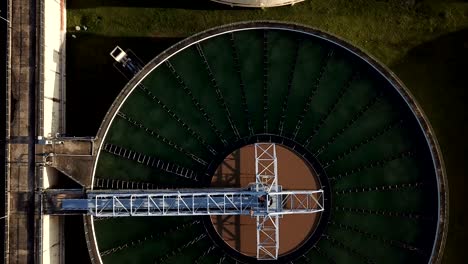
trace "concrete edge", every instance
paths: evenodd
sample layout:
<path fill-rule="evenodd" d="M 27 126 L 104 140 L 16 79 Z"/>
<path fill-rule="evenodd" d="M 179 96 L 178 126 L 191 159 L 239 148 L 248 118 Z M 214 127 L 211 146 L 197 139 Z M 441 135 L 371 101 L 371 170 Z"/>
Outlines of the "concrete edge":
<path fill-rule="evenodd" d="M 94 230 L 94 226 L 93 217 L 88 215 L 84 215 L 83 218 L 85 237 L 85 238 L 87 245 L 88 251 L 91 261 L 92 264 L 98 264 L 102 263 L 102 260 L 100 256 L 98 248 Z"/>
<path fill-rule="evenodd" d="M 4 221 L 4 236 L 4 251 L 3 255 L 4 263 L 9 264 L 9 222 L 10 202 L 9 185 L 10 169 L 9 162 L 11 158 L 10 155 L 10 149 L 9 144 L 5 144 L 5 148 L 3 149 L 5 156 L 5 180 L 4 178 L 5 184 L 4 190 L 5 192 L 5 211 L 6 217 Z M 5 137 L 4 141 L 9 141 L 10 137 L 10 102 L 9 98 L 11 98 L 11 34 L 11 23 L 12 22 L 8 22 L 7 27 L 6 42 L 6 56 L 7 60 L 6 63 L 7 67 L 6 71 L 5 104 Z M 7 8 L 6 13 L 7 13 L 6 17 L 8 21 L 11 21 L 12 17 L 12 0 L 7 0 L 6 3 Z"/>
<path fill-rule="evenodd" d="M 44 23 L 45 17 L 45 1 L 37 1 L 36 20 L 36 58 L 37 62 L 36 67 L 36 94 L 37 92 L 36 101 L 36 135 L 33 136 L 44 135 L 44 70 L 45 60 L 44 56 L 45 52 L 45 27 Z M 35 261 L 40 264 L 43 264 L 43 244 L 44 232 L 49 232 L 44 230 L 43 226 L 42 201 L 42 196 L 44 169 L 43 167 L 36 167 L 36 196 L 35 194 L 36 204 L 40 204 L 40 210 L 38 215 L 38 219 L 36 223 L 36 243 L 35 241 L 36 248 Z"/>

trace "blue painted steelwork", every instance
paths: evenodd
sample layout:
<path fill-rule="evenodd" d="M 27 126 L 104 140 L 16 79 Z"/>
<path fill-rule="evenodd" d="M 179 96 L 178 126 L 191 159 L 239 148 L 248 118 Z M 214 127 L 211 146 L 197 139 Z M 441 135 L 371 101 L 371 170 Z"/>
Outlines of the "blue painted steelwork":
<path fill-rule="evenodd" d="M 236 215 L 269 216 L 288 214 L 295 214 L 314 213 L 323 211 L 323 190 L 285 191 L 274 192 L 254 191 L 254 184 L 250 189 L 198 189 L 151 191 L 130 190 L 124 191 L 100 192 L 90 191 L 85 199 L 63 199 L 60 209 L 66 211 L 80 211 L 86 214 L 101 217 L 150 216 L 177 216 L 200 215 Z"/>

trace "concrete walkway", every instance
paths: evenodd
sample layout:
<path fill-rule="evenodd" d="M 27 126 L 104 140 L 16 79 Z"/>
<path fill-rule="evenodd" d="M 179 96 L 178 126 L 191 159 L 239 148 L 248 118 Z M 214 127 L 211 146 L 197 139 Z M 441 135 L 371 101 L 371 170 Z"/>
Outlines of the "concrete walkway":
<path fill-rule="evenodd" d="M 8 176 L 8 221 L 7 225 L 8 233 L 5 263 L 9 264 L 18 263 L 40 263 L 40 260 L 36 258 L 35 253 L 38 249 L 37 239 L 38 235 L 36 227 L 38 219 L 35 209 L 39 207 L 35 198 L 36 179 L 35 152 L 36 118 L 36 67 L 37 63 L 36 50 L 37 45 L 36 10 L 37 4 L 36 0 L 11 0 L 11 7 L 11 83 L 10 106 L 11 120 L 9 124 L 10 134 L 7 140 L 9 151 L 8 162 L 9 167 Z"/>
<path fill-rule="evenodd" d="M 273 7 L 289 5 L 293 5 L 293 4 L 305 1 L 306 0 L 212 0 L 212 1 L 227 5 L 245 7 L 262 8 Z"/>

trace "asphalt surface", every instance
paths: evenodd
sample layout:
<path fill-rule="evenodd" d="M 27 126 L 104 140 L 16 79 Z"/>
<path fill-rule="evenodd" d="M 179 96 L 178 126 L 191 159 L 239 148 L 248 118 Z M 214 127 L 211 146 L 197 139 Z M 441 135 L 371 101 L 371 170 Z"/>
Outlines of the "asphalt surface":
<path fill-rule="evenodd" d="M 5 150 L 6 126 L 5 128 L 6 120 L 6 108 L 3 103 L 6 99 L 6 94 L 7 80 L 6 76 L 7 72 L 7 31 L 8 23 L 4 20 L 0 18 L 0 60 L 1 64 L 0 71 L 0 80 L 2 88 L 0 92 L 0 102 L 2 102 L 0 109 L 0 174 L 4 174 L 6 162 L 5 155 Z M 4 179 L 0 179 L 0 216 L 6 216 L 5 207 L 5 183 Z M 5 255 L 5 228 L 6 218 L 2 218 L 0 223 L 1 227 L 0 232 L 0 251 L 3 252 L 1 258 L 4 259 Z M 7 1 L 0 1 L 0 16 L 5 18 L 8 14 L 6 13 L 7 9 Z"/>
<path fill-rule="evenodd" d="M 36 30 L 37 21 L 36 0 L 13 0 L 12 4 L 11 37 L 11 77 L 10 112 L 10 140 L 8 146 L 10 151 L 8 188 L 9 192 L 9 212 L 8 241 L 9 245 L 7 253 L 6 263 L 38 263 L 34 253 L 36 249 L 36 232 L 35 197 L 36 179 L 35 152 L 36 124 Z"/>

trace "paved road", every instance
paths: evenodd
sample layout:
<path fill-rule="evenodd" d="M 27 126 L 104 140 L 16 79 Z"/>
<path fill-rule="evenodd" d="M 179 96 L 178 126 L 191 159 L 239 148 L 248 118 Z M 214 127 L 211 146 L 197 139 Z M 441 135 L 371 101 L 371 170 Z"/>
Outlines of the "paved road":
<path fill-rule="evenodd" d="M 35 149 L 36 127 L 36 26 L 36 0 L 11 0 L 12 11 L 11 28 L 11 60 L 10 133 L 12 141 L 9 145 L 10 153 L 9 188 L 9 209 L 8 246 L 6 263 L 12 264 L 21 263 L 39 263 L 35 258 L 36 245 L 35 224 L 37 220 L 35 213 L 35 197 L 34 193 L 36 182 Z M 24 140 L 15 142 L 14 138 L 23 138 Z"/>
<path fill-rule="evenodd" d="M 6 124 L 6 108 L 4 102 L 6 102 L 6 87 L 7 80 L 6 76 L 7 72 L 7 27 L 10 25 L 4 20 L 0 18 L 0 64 L 1 62 L 0 71 L 0 87 L 2 87 L 0 91 L 0 175 L 2 175 L 5 170 L 5 158 L 6 150 L 5 152 Z M 5 257 L 4 253 L 5 251 L 5 224 L 7 220 L 5 217 L 0 220 L 0 241 L 0 252 L 4 252 L 0 257 L 3 261 Z M 5 182 L 2 177 L 0 180 L 0 217 L 6 216 L 5 205 Z M 7 17 L 7 1 L 0 1 L 0 16 Z"/>

